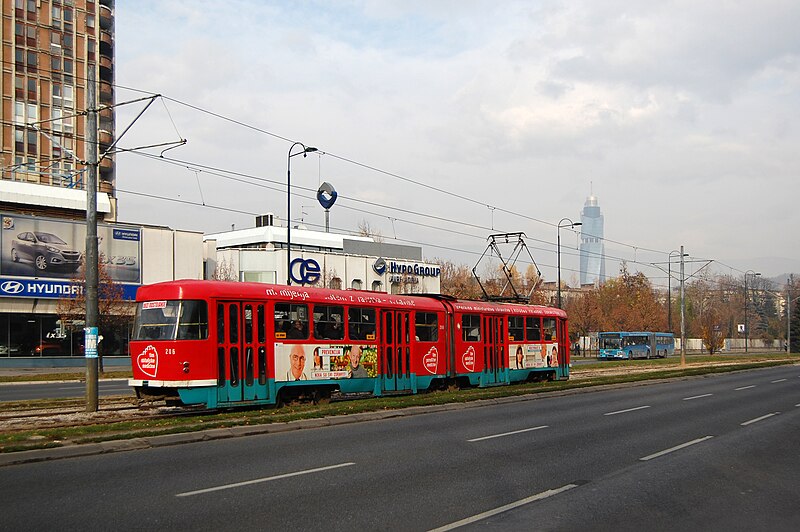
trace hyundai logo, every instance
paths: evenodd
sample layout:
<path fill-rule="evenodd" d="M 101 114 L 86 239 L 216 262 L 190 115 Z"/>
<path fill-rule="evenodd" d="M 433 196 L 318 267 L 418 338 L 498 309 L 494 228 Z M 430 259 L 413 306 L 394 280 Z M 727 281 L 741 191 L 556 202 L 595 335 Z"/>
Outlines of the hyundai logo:
<path fill-rule="evenodd" d="M 4 281 L 0 286 L 0 290 L 8 294 L 18 294 L 24 291 L 24 285 L 17 281 Z"/>
<path fill-rule="evenodd" d="M 373 269 L 378 275 L 382 275 L 385 273 L 387 265 L 386 266 L 386 261 L 382 258 L 378 258 L 373 265 Z"/>

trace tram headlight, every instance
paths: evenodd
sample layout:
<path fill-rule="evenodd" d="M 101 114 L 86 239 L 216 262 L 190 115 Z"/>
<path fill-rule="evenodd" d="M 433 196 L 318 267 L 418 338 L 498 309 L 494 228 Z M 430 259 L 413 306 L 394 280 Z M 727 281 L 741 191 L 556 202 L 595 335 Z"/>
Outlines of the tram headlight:
<path fill-rule="evenodd" d="M 190 370 L 189 365 L 190 365 L 189 361 L 185 361 L 182 363 L 183 367 L 183 372 L 185 373 L 189 373 Z"/>

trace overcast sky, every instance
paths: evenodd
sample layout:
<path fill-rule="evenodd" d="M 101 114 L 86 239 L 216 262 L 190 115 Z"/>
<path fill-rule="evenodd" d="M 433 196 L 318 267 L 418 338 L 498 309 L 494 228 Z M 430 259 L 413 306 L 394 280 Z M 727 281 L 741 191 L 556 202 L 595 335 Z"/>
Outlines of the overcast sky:
<path fill-rule="evenodd" d="M 719 272 L 740 275 L 749 268 L 768 276 L 800 271 L 800 30 L 800 2 L 775 0 L 702 2 L 409 0 L 313 2 L 136 0 L 116 2 L 116 96 L 118 104 L 153 94 L 160 94 L 119 143 L 127 149 L 185 140 L 186 144 L 164 152 L 161 146 L 118 155 L 119 219 L 209 233 L 254 226 L 254 215 L 269 212 L 285 218 L 287 158 L 290 145 L 297 140 L 324 153 L 292 158 L 292 219 L 314 229 L 324 224 L 324 212 L 314 197 L 321 182 L 329 181 L 340 195 L 330 214 L 332 230 L 353 232 L 364 222 L 390 242 L 421 244 L 426 259 L 440 257 L 473 267 L 484 251 L 489 234 L 521 231 L 546 280 L 555 280 L 557 225 L 563 217 L 578 221 L 586 198 L 593 192 L 604 214 L 608 274 L 617 274 L 620 259 L 666 286 L 666 276 L 650 266 L 683 245 L 693 260 L 713 259 Z M 561 229 L 562 279 L 574 284 L 578 279 L 577 238 L 569 229 Z M 122 132 L 145 105 L 142 101 L 117 108 L 117 134 Z"/>

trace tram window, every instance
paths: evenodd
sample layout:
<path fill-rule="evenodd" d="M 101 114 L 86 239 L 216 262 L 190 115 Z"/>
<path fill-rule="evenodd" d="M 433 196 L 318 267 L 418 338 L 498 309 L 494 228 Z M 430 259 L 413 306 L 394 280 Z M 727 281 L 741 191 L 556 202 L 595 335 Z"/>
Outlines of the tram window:
<path fill-rule="evenodd" d="M 251 346 L 247 346 L 245 352 L 245 381 L 246 385 L 251 386 L 254 380 L 254 366 L 253 349 Z"/>
<path fill-rule="evenodd" d="M 134 330 L 132 339 L 139 340 L 191 340 L 204 339 L 208 337 L 208 315 L 206 302 L 190 300 L 182 301 L 178 300 L 166 301 L 155 301 L 141 302 L 137 304 Z"/>
<path fill-rule="evenodd" d="M 224 305 L 219 303 L 217 306 L 217 337 L 219 345 L 225 343 L 225 328 Z"/>
<path fill-rule="evenodd" d="M 226 372 L 225 347 L 218 347 L 218 375 L 217 382 L 220 387 L 224 386 L 226 381 Z"/>
<path fill-rule="evenodd" d="M 480 330 L 480 316 L 478 315 L 466 314 L 462 316 L 462 329 L 463 341 L 470 342 L 475 342 L 480 341 L 481 337 Z"/>
<path fill-rule="evenodd" d="M 438 317 L 436 313 L 417 312 L 415 318 L 415 336 L 418 341 L 430 342 L 434 342 L 438 340 Z"/>
<path fill-rule="evenodd" d="M 304 339 L 308 338 L 308 306 L 304 304 L 282 303 L 275 303 L 274 318 L 275 338 Z"/>
<path fill-rule="evenodd" d="M 252 306 L 248 304 L 245 306 L 244 313 L 244 341 L 249 344 L 252 343 L 253 333 L 253 317 Z"/>
<path fill-rule="evenodd" d="M 239 309 L 238 305 L 231 305 L 229 308 L 229 340 L 231 343 L 235 343 L 239 341 L 239 332 L 238 315 Z"/>
<path fill-rule="evenodd" d="M 230 358 L 229 357 L 230 367 L 230 385 L 234 387 L 238 386 L 239 382 L 239 352 L 237 347 L 231 347 L 229 352 Z"/>
<path fill-rule="evenodd" d="M 349 338 L 353 340 L 375 340 L 376 323 L 375 316 L 375 310 L 370 308 L 352 307 L 348 309 L 348 330 Z"/>
<path fill-rule="evenodd" d="M 208 332 L 208 325 L 207 306 L 204 301 L 183 301 L 181 305 L 177 336 L 177 340 L 195 340 L 207 338 Z"/>
<path fill-rule="evenodd" d="M 266 333 L 265 312 L 264 305 L 258 305 L 257 308 L 257 341 L 261 344 L 265 343 L 266 339 Z"/>
<path fill-rule="evenodd" d="M 262 385 L 266 384 L 266 350 L 264 346 L 259 346 L 258 351 L 258 383 Z"/>
<path fill-rule="evenodd" d="M 313 310 L 314 320 L 314 338 L 320 339 L 340 340 L 344 338 L 344 326 L 342 322 L 342 317 L 344 314 L 344 310 L 342 306 L 319 305 L 315 305 Z"/>
<path fill-rule="evenodd" d="M 555 339 L 556 329 L 556 318 L 543 318 L 543 339 L 546 341 L 551 341 Z"/>
<path fill-rule="evenodd" d="M 526 317 L 526 341 L 534 341 L 538 342 L 541 341 L 541 323 L 539 317 Z"/>
<path fill-rule="evenodd" d="M 524 341 L 524 317 L 520 316 L 510 316 L 508 319 L 508 330 L 509 338 L 514 341 Z"/>

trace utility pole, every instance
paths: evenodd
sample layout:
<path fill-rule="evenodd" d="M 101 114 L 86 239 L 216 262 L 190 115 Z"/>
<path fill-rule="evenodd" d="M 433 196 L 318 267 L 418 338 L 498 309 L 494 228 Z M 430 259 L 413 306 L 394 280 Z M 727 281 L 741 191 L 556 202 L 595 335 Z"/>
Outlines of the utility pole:
<path fill-rule="evenodd" d="M 787 345 L 786 350 L 787 354 L 791 354 L 791 312 L 792 292 L 791 290 L 793 286 L 793 274 L 790 274 L 790 277 L 787 281 L 787 310 L 786 308 L 787 316 Z"/>
<path fill-rule="evenodd" d="M 98 304 L 98 250 L 97 227 L 97 173 L 98 169 L 97 154 L 97 137 L 98 131 L 97 120 L 95 72 L 91 67 L 87 69 L 87 103 L 86 158 L 87 173 L 86 188 L 87 195 L 86 216 L 86 248 L 84 264 L 85 270 L 85 298 L 86 304 L 85 327 L 85 342 L 84 346 L 86 361 L 86 412 L 94 412 L 98 411 L 98 388 L 97 327 L 99 311 Z"/>
<path fill-rule="evenodd" d="M 686 362 L 685 357 L 686 349 L 685 344 L 686 340 L 685 327 L 685 299 L 684 282 L 685 278 L 684 271 L 684 246 L 681 246 L 680 251 L 681 258 L 680 267 L 680 286 L 681 308 L 681 367 L 686 367 Z"/>

